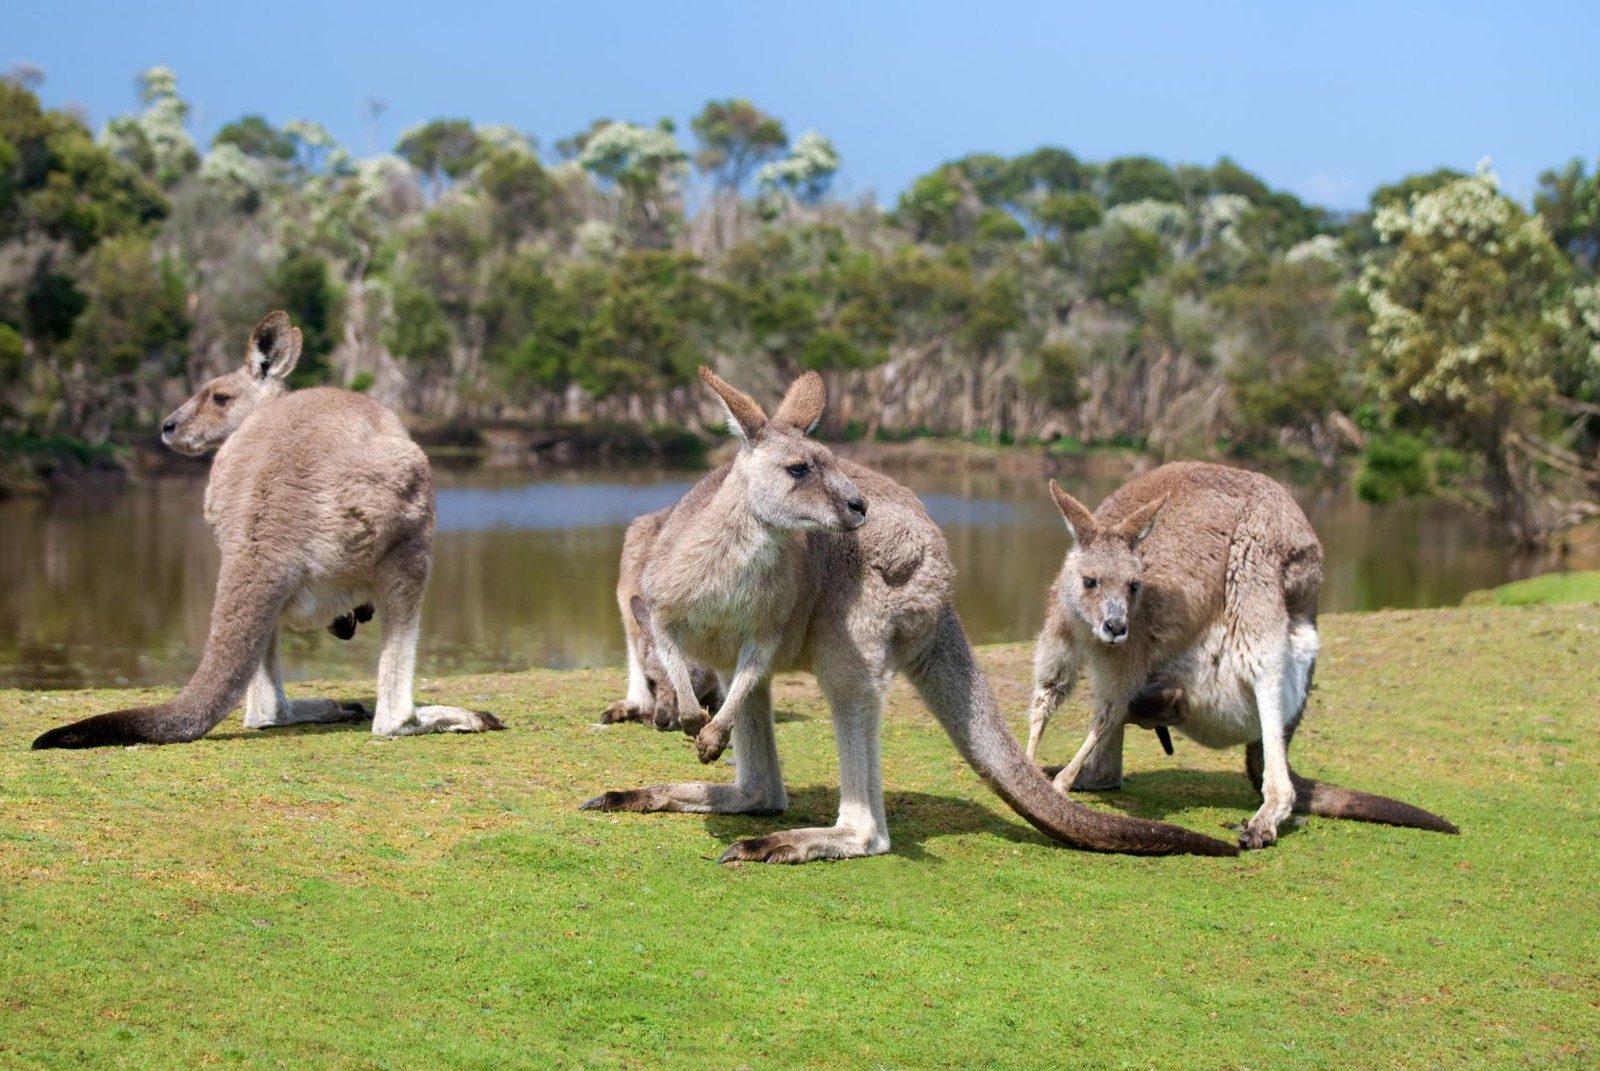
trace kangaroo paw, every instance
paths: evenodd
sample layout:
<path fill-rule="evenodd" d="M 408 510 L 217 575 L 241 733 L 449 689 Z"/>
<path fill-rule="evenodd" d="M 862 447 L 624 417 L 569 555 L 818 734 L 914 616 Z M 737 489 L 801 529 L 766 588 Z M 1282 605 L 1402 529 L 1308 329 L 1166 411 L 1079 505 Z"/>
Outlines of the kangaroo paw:
<path fill-rule="evenodd" d="M 698 732 L 695 740 L 698 756 L 702 763 L 711 763 L 721 756 L 728 746 L 731 732 L 726 723 L 713 719 Z"/>

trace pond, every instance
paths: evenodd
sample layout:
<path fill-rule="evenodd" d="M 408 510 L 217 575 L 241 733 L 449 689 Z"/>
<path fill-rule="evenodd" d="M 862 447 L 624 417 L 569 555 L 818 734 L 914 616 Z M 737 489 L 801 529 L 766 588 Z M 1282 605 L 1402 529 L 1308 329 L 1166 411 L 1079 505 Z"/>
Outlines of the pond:
<path fill-rule="evenodd" d="M 0 687 L 67 688 L 181 684 L 192 673 L 206 634 L 218 556 L 202 514 L 203 481 L 191 478 L 151 479 L 122 491 L 0 504 Z M 676 501 L 697 474 L 657 471 L 443 470 L 437 472 L 439 533 L 419 652 L 419 674 L 428 676 L 534 667 L 621 666 L 625 655 L 613 590 L 623 533 L 630 518 Z M 1346 486 L 1296 488 L 1295 493 L 1326 545 L 1327 563 L 1323 611 L 1455 605 L 1466 592 L 1504 582 L 1531 566 L 1514 562 L 1494 529 L 1481 519 L 1443 502 L 1409 502 L 1377 507 L 1358 502 Z M 917 492 L 949 541 L 956 566 L 957 606 L 974 642 L 1029 641 L 1042 623 L 1045 593 L 1067 547 L 1067 536 L 1041 476 L 1007 476 L 990 469 L 927 471 L 894 469 L 892 474 Z M 285 634 L 282 657 L 286 680 L 375 676 L 378 631 L 374 624 L 346 643 L 325 634 Z M 1088 475 L 1061 472 L 1062 484 L 1092 506 L 1119 483 L 1118 474 Z"/>

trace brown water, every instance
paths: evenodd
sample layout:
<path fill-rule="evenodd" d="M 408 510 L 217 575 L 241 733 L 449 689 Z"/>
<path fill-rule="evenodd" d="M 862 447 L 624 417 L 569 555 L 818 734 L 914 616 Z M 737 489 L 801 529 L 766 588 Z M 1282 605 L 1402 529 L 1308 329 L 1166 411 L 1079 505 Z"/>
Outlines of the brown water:
<path fill-rule="evenodd" d="M 63 688 L 179 684 L 193 671 L 205 636 L 219 556 L 201 514 L 203 483 L 194 479 L 166 479 L 114 493 L 0 503 L 0 687 Z M 501 473 L 440 471 L 437 557 L 424 615 L 418 672 L 430 676 L 482 670 L 621 665 L 624 655 L 613 590 L 624 528 L 632 517 L 673 502 L 695 477 L 695 473 L 631 472 Z M 1356 501 L 1345 486 L 1296 491 L 1328 552 L 1323 611 L 1453 605 L 1468 591 L 1504 582 L 1530 565 L 1515 565 L 1494 530 L 1480 519 L 1447 504 L 1411 502 L 1376 508 Z M 957 606 L 975 642 L 1031 640 L 1042 621 L 1045 592 L 1067 546 L 1067 535 L 1041 478 L 1006 477 L 992 472 L 894 472 L 920 494 L 949 541 L 957 568 Z M 325 634 L 285 634 L 282 656 L 286 679 L 372 677 L 376 669 L 378 632 L 375 622 L 346 643 Z M 1097 503 L 1118 479 L 1061 477 L 1085 501 Z"/>

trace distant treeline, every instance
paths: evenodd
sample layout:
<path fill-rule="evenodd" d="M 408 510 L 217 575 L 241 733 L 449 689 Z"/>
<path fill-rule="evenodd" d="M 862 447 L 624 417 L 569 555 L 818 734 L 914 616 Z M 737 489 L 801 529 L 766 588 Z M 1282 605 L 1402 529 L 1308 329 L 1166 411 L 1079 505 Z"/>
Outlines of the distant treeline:
<path fill-rule="evenodd" d="M 1444 486 L 1497 512 L 1517 539 L 1534 542 L 1592 510 L 1600 429 L 1600 182 L 1578 161 L 1543 176 L 1531 212 L 1499 194 L 1493 175 L 1435 171 L 1374 190 L 1369 211 L 1345 216 L 1307 205 L 1223 158 L 1211 166 L 1172 165 L 1143 156 L 1091 163 L 1052 146 L 1012 158 L 974 153 L 917 178 L 892 209 L 829 196 L 841 158 L 825 135 L 799 134 L 743 99 L 708 102 L 682 139 L 671 125 L 601 120 L 544 153 L 520 131 L 442 118 L 403 133 L 392 153 L 358 159 L 311 120 L 273 126 L 257 115 L 227 123 L 204 150 L 193 141 L 174 73 L 154 67 L 138 79 L 140 107 L 93 134 L 77 116 L 39 106 L 36 72 L 17 70 L 0 84 L 0 436 L 99 439 L 152 424 L 203 378 L 239 363 L 248 329 L 269 308 L 286 308 L 307 335 L 298 383 L 340 383 L 420 416 L 457 420 L 684 422 L 704 411 L 693 369 L 710 362 L 753 390 L 771 392 L 803 368 L 823 371 L 833 391 L 825 434 L 891 436 L 928 433 L 1003 442 L 1061 438 L 1134 444 L 1165 454 L 1228 450 L 1304 454 L 1327 464 L 1364 456 L 1363 489 L 1375 497 Z"/>

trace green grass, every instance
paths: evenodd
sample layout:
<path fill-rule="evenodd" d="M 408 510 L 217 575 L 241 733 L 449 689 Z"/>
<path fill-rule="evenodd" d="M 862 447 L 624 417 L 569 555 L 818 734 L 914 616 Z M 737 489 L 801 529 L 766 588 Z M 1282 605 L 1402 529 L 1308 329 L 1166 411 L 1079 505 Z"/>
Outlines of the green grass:
<path fill-rule="evenodd" d="M 1468 605 L 1526 606 L 1600 602 L 1600 571 L 1580 571 L 1576 572 L 1546 574 L 1525 580 L 1513 582 L 1490 589 L 1470 593 L 1463 602 Z"/>
<path fill-rule="evenodd" d="M 1600 744 L 1595 733 L 1600 606 L 1328 616 L 1312 711 L 1293 749 L 1303 773 L 1415 801 L 1458 822 L 1462 837 L 1312 818 L 1270 850 L 1234 860 L 1102 856 L 1058 848 L 1015 817 L 970 773 L 906 688 L 897 686 L 883 735 L 893 852 L 883 858 L 799 867 L 720 867 L 713 861 L 732 838 L 830 820 L 837 801 L 831 729 L 810 679 L 785 678 L 774 688 L 793 807 L 784 819 L 579 813 L 575 804 L 602 789 L 700 775 L 686 738 L 592 721 L 624 683 L 620 670 L 440 679 L 425 698 L 495 710 L 513 726 L 507 733 L 380 742 L 349 726 L 251 733 L 234 718 L 191 746 L 30 754 L 26 744 L 43 728 L 157 693 L 0 693 L 0 1067 L 699 1068 L 1271 1068 L 1592 1067 L 1600 1063 Z M 1179 738 L 1175 760 L 1139 732 L 1129 737 L 1128 788 L 1089 801 L 1218 833 L 1255 809 L 1236 753 L 1209 753 Z M 1026 706 L 1028 650 L 1015 645 L 982 653 L 1008 711 Z M 1050 759 L 1069 756 L 1086 721 L 1080 695 L 1046 739 Z M 370 686 L 339 684 L 317 692 L 370 699 Z"/>

